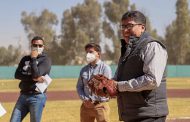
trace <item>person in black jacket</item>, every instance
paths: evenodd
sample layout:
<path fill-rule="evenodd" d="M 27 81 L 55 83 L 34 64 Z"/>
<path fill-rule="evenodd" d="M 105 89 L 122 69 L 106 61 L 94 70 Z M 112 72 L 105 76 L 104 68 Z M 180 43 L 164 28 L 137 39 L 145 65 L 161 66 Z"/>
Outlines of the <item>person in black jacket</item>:
<path fill-rule="evenodd" d="M 44 41 L 42 37 L 36 36 L 31 41 L 31 54 L 23 57 L 21 60 L 15 73 L 15 78 L 21 80 L 19 84 L 20 91 L 20 95 L 14 108 L 11 118 L 10 122 L 21 122 L 28 113 L 30 113 L 30 121 L 33 122 L 40 122 L 42 114 L 43 109 L 45 105 L 46 99 L 46 89 L 44 93 L 39 92 L 39 91 L 35 84 L 38 82 L 42 83 L 44 81 L 44 77 L 45 75 L 50 73 L 51 66 L 51 62 L 46 53 L 44 53 Z"/>
<path fill-rule="evenodd" d="M 167 54 L 166 47 L 161 42 L 156 40 L 152 37 L 146 32 L 146 18 L 142 12 L 138 11 L 128 11 L 122 16 L 121 21 L 121 32 L 123 36 L 121 40 L 122 47 L 121 48 L 121 55 L 117 69 L 114 78 L 117 82 L 116 81 L 117 87 L 119 92 L 117 97 L 119 116 L 120 120 L 126 122 L 165 122 L 166 118 L 168 114 L 168 109 L 166 91 L 166 67 L 168 55 Z"/>

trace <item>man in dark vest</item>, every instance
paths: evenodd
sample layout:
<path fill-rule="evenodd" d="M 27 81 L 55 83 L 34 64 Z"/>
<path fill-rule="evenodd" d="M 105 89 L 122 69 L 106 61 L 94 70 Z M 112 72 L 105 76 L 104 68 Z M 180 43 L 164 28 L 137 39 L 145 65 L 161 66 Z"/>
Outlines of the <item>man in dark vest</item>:
<path fill-rule="evenodd" d="M 165 122 L 166 118 L 168 114 L 168 109 L 166 91 L 166 73 L 165 71 L 168 57 L 166 49 L 164 45 L 160 42 L 152 38 L 146 31 L 146 18 L 141 12 L 137 11 L 130 11 L 125 13 L 122 17 L 121 22 L 121 30 L 123 37 L 121 40 L 121 58 L 120 56 L 118 67 L 115 74 L 114 78 L 117 82 L 118 94 L 117 100 L 118 102 L 119 120 L 126 122 Z"/>

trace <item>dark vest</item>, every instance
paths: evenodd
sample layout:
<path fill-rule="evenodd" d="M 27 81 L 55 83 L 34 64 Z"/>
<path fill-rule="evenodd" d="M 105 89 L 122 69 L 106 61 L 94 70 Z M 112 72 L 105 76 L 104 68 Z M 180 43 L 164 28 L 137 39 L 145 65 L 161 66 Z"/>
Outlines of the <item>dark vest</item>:
<path fill-rule="evenodd" d="M 139 92 L 120 92 L 117 97 L 118 103 L 119 112 L 120 120 L 125 121 L 135 120 L 136 119 L 146 117 L 155 117 L 166 116 L 168 113 L 167 101 L 166 96 L 166 72 L 165 72 L 162 79 L 160 86 L 153 90 L 146 90 Z M 122 52 L 118 67 L 118 70 L 117 81 L 125 81 L 142 76 L 143 74 L 144 76 L 143 67 L 144 63 L 141 57 L 141 53 L 143 52 L 149 42 L 156 42 L 160 44 L 161 46 L 165 48 L 165 47 L 161 42 L 154 40 L 149 36 L 145 33 L 140 39 L 136 40 L 135 40 L 134 44 L 130 45 L 130 50 L 126 49 L 124 54 L 123 52 Z M 125 49 L 123 47 L 123 49 L 121 51 Z"/>

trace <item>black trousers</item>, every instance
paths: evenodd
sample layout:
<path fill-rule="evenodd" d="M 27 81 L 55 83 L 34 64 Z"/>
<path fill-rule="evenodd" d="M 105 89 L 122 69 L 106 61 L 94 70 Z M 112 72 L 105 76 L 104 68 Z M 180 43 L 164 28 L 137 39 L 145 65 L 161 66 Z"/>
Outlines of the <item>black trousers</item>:
<path fill-rule="evenodd" d="M 165 122 L 166 120 L 166 116 L 161 116 L 163 117 L 154 117 L 142 118 L 134 120 L 128 121 L 124 121 L 127 122 Z"/>

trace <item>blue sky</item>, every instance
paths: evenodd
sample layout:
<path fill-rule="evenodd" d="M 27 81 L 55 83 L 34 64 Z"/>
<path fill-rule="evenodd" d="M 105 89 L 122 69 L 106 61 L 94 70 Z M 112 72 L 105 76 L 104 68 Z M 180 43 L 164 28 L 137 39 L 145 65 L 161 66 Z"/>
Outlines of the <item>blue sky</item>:
<path fill-rule="evenodd" d="M 160 35 L 164 36 L 165 32 L 165 29 L 176 17 L 175 11 L 176 13 L 175 5 L 177 0 L 129 0 L 132 2 L 130 3 L 135 3 L 138 10 L 143 11 L 149 18 L 153 27 L 157 29 L 159 35 Z M 190 3 L 190 0 L 188 0 L 189 1 Z"/>
<path fill-rule="evenodd" d="M 6 46 L 10 44 L 17 45 L 20 43 L 27 45 L 26 35 L 24 31 L 24 29 L 20 21 L 22 11 L 32 12 L 39 13 L 46 8 L 53 12 L 54 13 L 61 19 L 63 11 L 66 9 L 71 8 L 69 7 L 74 6 L 78 3 L 82 3 L 84 1 L 82 0 L 32 0 L 2 0 L 0 6 L 1 11 L 0 12 L 0 46 Z M 175 12 L 175 6 L 176 0 L 130 0 L 131 3 L 135 3 L 137 7 L 137 9 L 142 11 L 149 17 L 153 27 L 157 29 L 158 33 L 163 36 L 165 32 L 164 31 L 167 25 L 171 23 L 175 18 L 176 17 Z M 18 41 L 19 37 L 23 41 L 19 42 Z M 187 1 L 190 3 L 190 0 Z M 61 21 L 60 19 L 59 22 Z"/>

